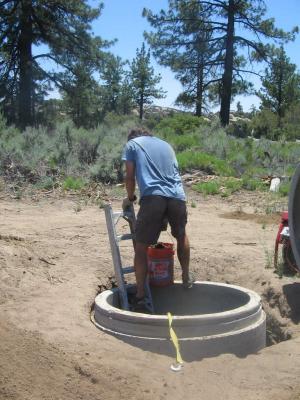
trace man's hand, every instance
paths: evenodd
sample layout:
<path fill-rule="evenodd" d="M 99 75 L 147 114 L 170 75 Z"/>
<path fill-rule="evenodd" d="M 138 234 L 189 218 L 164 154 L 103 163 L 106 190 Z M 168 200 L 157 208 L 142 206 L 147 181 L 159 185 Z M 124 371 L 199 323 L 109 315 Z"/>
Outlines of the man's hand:
<path fill-rule="evenodd" d="M 123 199 L 122 206 L 123 211 L 127 211 L 133 204 L 137 199 L 136 195 L 134 195 L 132 199 L 130 199 L 127 197 Z"/>

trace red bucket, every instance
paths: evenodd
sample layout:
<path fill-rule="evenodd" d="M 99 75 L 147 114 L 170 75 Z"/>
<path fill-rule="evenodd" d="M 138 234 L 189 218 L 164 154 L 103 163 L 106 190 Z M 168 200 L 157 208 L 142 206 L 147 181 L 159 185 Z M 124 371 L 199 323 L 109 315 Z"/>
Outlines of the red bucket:
<path fill-rule="evenodd" d="M 147 251 L 148 261 L 148 265 L 149 281 L 150 285 L 155 286 L 166 286 L 174 284 L 174 269 L 173 271 L 174 263 L 174 252 L 172 243 L 164 243 L 160 242 L 155 245 L 149 246 Z"/>

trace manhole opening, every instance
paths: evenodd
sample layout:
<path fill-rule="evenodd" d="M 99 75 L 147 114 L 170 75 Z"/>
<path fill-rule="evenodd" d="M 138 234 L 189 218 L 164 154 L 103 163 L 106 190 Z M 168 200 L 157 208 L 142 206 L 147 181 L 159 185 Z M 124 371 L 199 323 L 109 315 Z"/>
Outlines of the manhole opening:
<path fill-rule="evenodd" d="M 152 297 L 155 311 L 155 315 L 165 315 L 169 312 L 174 315 L 181 316 L 188 316 L 206 314 L 216 314 L 234 310 L 248 304 L 250 297 L 248 293 L 233 287 L 228 286 L 208 285 L 204 284 L 200 285 L 194 285 L 193 288 L 187 290 L 183 288 L 181 283 L 177 283 L 166 287 L 151 287 Z M 116 287 L 115 282 L 111 279 L 106 283 L 99 286 L 98 294 L 108 289 Z M 120 309 L 119 297 L 116 291 L 108 301 L 112 306 Z M 130 285 L 127 290 L 129 302 L 134 295 L 136 290 L 134 285 Z"/>

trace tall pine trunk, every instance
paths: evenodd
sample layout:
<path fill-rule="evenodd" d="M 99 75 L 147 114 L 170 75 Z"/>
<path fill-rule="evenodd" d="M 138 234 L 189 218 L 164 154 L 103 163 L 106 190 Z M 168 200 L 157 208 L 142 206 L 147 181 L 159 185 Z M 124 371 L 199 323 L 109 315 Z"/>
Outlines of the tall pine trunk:
<path fill-rule="evenodd" d="M 281 48 L 281 52 L 280 59 L 279 68 L 278 87 L 278 99 L 277 110 L 278 120 L 277 125 L 280 129 L 282 126 L 282 119 L 284 115 L 283 108 L 283 74 L 284 76 L 283 67 L 284 69 L 282 60 L 283 58 L 283 48 Z"/>
<path fill-rule="evenodd" d="M 142 120 L 143 118 L 144 108 L 143 110 L 144 104 L 144 95 L 143 91 L 140 95 L 139 104 L 139 119 Z"/>
<path fill-rule="evenodd" d="M 203 57 L 198 54 L 197 65 L 197 77 L 196 96 L 196 116 L 202 116 L 203 100 L 203 79 L 204 79 L 203 75 L 204 71 L 203 64 Z"/>
<path fill-rule="evenodd" d="M 20 29 L 20 34 L 18 43 L 19 57 L 19 70 L 20 74 L 19 83 L 19 125 L 22 130 L 33 124 L 33 101 L 32 97 L 33 83 L 32 51 L 32 27 L 31 14 L 32 0 L 21 0 Z"/>
<path fill-rule="evenodd" d="M 226 50 L 224 68 L 224 72 L 222 78 L 221 102 L 220 117 L 221 123 L 224 127 L 229 124 L 230 109 L 232 88 L 233 72 L 234 45 L 234 27 L 235 5 L 235 0 L 229 0 L 228 9 L 228 17 L 226 39 Z"/>

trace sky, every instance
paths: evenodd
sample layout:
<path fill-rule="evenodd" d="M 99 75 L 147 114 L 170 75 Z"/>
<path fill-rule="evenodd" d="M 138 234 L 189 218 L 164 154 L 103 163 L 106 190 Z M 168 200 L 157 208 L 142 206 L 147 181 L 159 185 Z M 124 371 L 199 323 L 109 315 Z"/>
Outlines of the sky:
<path fill-rule="evenodd" d="M 130 61 L 135 57 L 137 48 L 140 48 L 144 40 L 143 35 L 143 31 L 150 31 L 151 27 L 145 18 L 142 17 L 142 11 L 144 7 L 148 8 L 155 12 L 161 9 L 167 9 L 168 4 L 168 0 L 102 0 L 104 4 L 104 8 L 100 17 L 94 22 L 92 26 L 94 34 L 98 35 L 107 40 L 117 39 L 117 42 L 109 49 L 112 53 Z M 264 0 L 267 7 L 267 17 L 271 17 L 275 19 L 276 26 L 285 30 L 290 30 L 295 26 L 300 24 L 300 0 Z M 174 102 L 177 96 L 181 91 L 181 85 L 174 77 L 173 72 L 168 68 L 159 66 L 152 57 L 152 64 L 155 69 L 155 73 L 160 73 L 162 77 L 161 85 L 167 93 L 166 99 L 155 100 L 153 104 L 169 107 L 174 107 Z M 300 70 L 300 34 L 298 34 L 295 41 L 286 45 L 285 49 L 290 60 L 297 65 L 298 70 Z M 255 96 L 238 96 L 232 106 L 233 110 L 237 101 L 240 101 L 245 111 L 253 104 L 257 107 L 259 104 L 259 99 Z M 260 80 L 252 75 L 248 77 L 254 84 L 258 90 L 260 86 Z M 97 6 L 98 0 L 89 0 L 90 6 Z M 262 64 L 256 70 L 263 70 Z"/>

